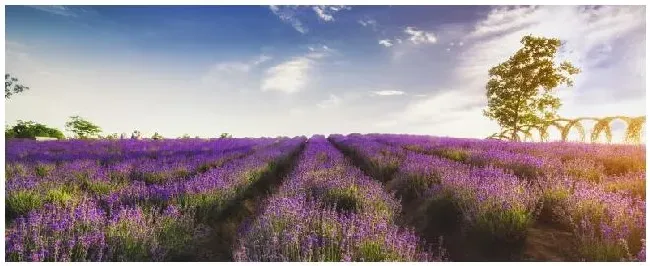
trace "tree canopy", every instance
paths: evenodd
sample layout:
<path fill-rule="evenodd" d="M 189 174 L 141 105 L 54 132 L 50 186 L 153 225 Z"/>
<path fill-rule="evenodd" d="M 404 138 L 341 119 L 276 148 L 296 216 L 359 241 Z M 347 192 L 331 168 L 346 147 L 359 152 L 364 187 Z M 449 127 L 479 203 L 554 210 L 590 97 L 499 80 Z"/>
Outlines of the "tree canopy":
<path fill-rule="evenodd" d="M 6 125 L 5 134 L 5 139 L 16 138 L 26 138 L 43 137 L 47 137 L 59 139 L 64 139 L 65 137 L 63 133 L 59 130 L 55 128 L 50 128 L 45 125 L 31 121 L 26 121 L 18 120 L 17 124 L 11 127 Z"/>
<path fill-rule="evenodd" d="M 78 116 L 71 116 L 70 121 L 66 122 L 65 126 L 67 131 L 73 132 L 77 138 L 84 139 L 91 137 L 97 136 L 102 131 L 100 127 Z"/>
<path fill-rule="evenodd" d="M 510 132 L 509 138 L 513 140 L 520 140 L 519 134 L 523 126 L 540 124 L 558 117 L 557 111 L 561 105 L 560 99 L 552 94 L 555 88 L 564 84 L 570 87 L 574 84 L 571 76 L 579 73 L 581 69 L 574 67 L 568 60 L 557 65 L 554 61 L 558 51 L 562 44 L 559 39 L 552 38 L 536 37 L 528 35 L 523 37 L 521 42 L 524 46 L 506 61 L 490 69 L 489 74 L 490 78 L 486 86 L 488 102 L 488 107 L 483 112 L 485 116 L 497 122 L 505 131 Z"/>
<path fill-rule="evenodd" d="M 12 77 L 11 75 L 6 73 L 5 76 L 5 98 L 7 99 L 11 98 L 11 96 L 15 94 L 20 93 L 26 90 L 30 90 L 28 89 L 30 88 L 17 82 L 19 81 L 16 77 Z"/>

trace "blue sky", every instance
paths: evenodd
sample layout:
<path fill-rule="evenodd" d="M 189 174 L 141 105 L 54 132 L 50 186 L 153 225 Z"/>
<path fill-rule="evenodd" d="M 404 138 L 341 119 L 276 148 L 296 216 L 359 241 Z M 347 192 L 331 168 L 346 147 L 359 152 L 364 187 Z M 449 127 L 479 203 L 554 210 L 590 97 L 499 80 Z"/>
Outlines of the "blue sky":
<path fill-rule="evenodd" d="M 564 101 L 560 116 L 645 115 L 645 7 L 610 6 L 598 7 L 570 6 L 513 7 L 483 6 L 162 6 L 155 7 L 83 6 L 7 6 L 6 10 L 5 68 L 32 89 L 5 101 L 6 123 L 12 124 L 18 119 L 35 121 L 62 128 L 69 116 L 79 115 L 99 124 L 106 133 L 130 133 L 137 128 L 147 136 L 157 132 L 170 137 L 188 134 L 210 137 L 226 131 L 239 136 L 309 135 L 313 134 L 387 132 L 482 138 L 498 130 L 498 126 L 482 116 L 481 110 L 486 104 L 484 88 L 489 68 L 505 60 L 520 47 L 519 39 L 527 34 L 561 38 L 566 44 L 559 58 L 570 60 L 583 70 L 573 88 L 560 88 L 558 94 Z"/>

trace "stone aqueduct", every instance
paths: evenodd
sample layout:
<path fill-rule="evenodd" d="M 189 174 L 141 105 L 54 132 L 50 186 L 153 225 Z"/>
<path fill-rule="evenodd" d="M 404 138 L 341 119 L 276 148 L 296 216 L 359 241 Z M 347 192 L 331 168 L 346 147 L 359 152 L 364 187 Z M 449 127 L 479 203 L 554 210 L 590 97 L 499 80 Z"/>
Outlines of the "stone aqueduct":
<path fill-rule="evenodd" d="M 543 123 L 538 125 L 531 125 L 522 127 L 519 137 L 525 141 L 535 141 L 536 137 L 538 141 L 547 142 L 550 138 L 549 129 L 556 128 L 560 133 L 561 141 L 568 141 L 570 132 L 576 129 L 580 141 L 586 141 L 587 133 L 589 133 L 589 140 L 593 143 L 598 142 L 599 138 L 604 134 L 607 143 L 612 143 L 612 124 L 616 121 L 621 121 L 625 123 L 625 133 L 623 142 L 630 144 L 640 144 L 642 141 L 642 134 L 645 127 L 646 117 L 644 116 L 635 117 L 619 116 L 612 116 L 610 117 L 581 117 L 573 119 L 561 118 Z M 494 134 L 488 138 L 497 139 L 511 139 L 509 131 L 503 131 Z M 590 132 L 588 132 L 583 124 L 588 121 L 594 122 L 593 126 L 590 128 Z"/>

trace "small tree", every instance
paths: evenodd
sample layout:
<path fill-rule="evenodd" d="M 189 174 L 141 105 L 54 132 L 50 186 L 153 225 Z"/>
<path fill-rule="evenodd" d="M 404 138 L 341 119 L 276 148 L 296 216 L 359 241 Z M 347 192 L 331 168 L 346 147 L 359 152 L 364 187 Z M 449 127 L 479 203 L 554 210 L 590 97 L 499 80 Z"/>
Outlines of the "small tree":
<path fill-rule="evenodd" d="M 24 138 L 47 137 L 59 139 L 65 139 L 64 134 L 59 130 L 55 128 L 51 128 L 46 126 L 42 124 L 31 121 L 25 121 L 19 120 L 15 126 L 11 127 L 7 125 L 5 129 L 5 138 L 9 139 L 12 138 Z"/>
<path fill-rule="evenodd" d="M 157 132 L 156 131 L 152 137 L 152 139 L 156 140 L 160 140 L 163 139 L 163 136 L 161 135 Z"/>
<path fill-rule="evenodd" d="M 75 133 L 76 137 L 81 139 L 85 139 L 96 136 L 102 132 L 101 128 L 98 126 L 78 116 L 71 116 L 69 121 L 65 124 L 66 130 Z"/>
<path fill-rule="evenodd" d="M 553 61 L 561 44 L 560 40 L 540 37 L 534 37 L 529 35 L 522 38 L 521 42 L 524 46 L 505 62 L 494 67 L 489 70 L 490 79 L 487 84 L 488 107 L 483 112 L 486 117 L 496 121 L 505 131 L 511 132 L 510 139 L 518 141 L 522 126 L 529 125 L 538 125 L 544 121 L 557 118 L 557 111 L 561 104 L 560 99 L 550 93 L 558 86 L 564 84 L 570 87 L 574 84 L 569 76 L 577 74 L 581 71 L 567 61 L 557 65 Z"/>
<path fill-rule="evenodd" d="M 138 130 L 134 130 L 131 136 L 131 139 L 140 139 L 141 137 L 141 132 Z"/>
<path fill-rule="evenodd" d="M 222 133 L 219 138 L 232 138 L 232 135 L 228 133 Z"/>
<path fill-rule="evenodd" d="M 187 139 L 191 138 L 189 134 L 185 133 L 187 134 L 184 134 L 180 137 L 183 139 Z"/>
<path fill-rule="evenodd" d="M 26 90 L 29 90 L 29 87 L 23 85 L 18 83 L 19 80 L 17 78 L 13 77 L 9 74 L 5 73 L 5 98 L 8 99 L 14 94 L 20 93 Z"/>

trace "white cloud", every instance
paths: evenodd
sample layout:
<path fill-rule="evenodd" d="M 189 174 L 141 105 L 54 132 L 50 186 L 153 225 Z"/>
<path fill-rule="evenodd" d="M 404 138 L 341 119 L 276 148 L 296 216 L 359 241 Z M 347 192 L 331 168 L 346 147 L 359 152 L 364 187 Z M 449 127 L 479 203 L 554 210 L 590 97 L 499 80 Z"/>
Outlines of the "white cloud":
<path fill-rule="evenodd" d="M 436 43 L 437 39 L 433 33 L 424 31 L 418 30 L 414 27 L 405 27 L 407 28 L 403 31 L 410 36 L 409 39 L 412 43 L 416 44 L 431 43 Z"/>
<path fill-rule="evenodd" d="M 377 30 L 376 29 L 378 25 L 377 21 L 372 19 L 368 19 L 364 20 L 365 19 L 361 19 L 357 21 L 360 24 L 364 27 L 372 27 L 373 30 Z"/>
<path fill-rule="evenodd" d="M 272 67 L 266 71 L 264 79 L 262 80 L 261 89 L 263 91 L 278 91 L 290 94 L 300 91 L 307 85 L 309 78 L 309 71 L 313 65 L 313 61 L 306 57 L 297 57 Z"/>
<path fill-rule="evenodd" d="M 307 33 L 308 29 L 296 16 L 297 11 L 297 7 L 293 6 L 282 6 L 282 7 L 271 5 L 270 10 L 283 21 L 288 23 L 297 31 L 303 34 Z"/>
<path fill-rule="evenodd" d="M 290 94 L 297 92 L 305 88 L 310 79 L 310 72 L 323 57 L 328 57 L 337 51 L 325 45 L 318 45 L 321 47 L 309 46 L 308 48 L 309 52 L 304 55 L 296 57 L 281 63 L 266 70 L 265 74 L 262 80 L 261 87 L 261 91 L 278 91 Z"/>
<path fill-rule="evenodd" d="M 381 91 L 376 91 L 372 92 L 376 95 L 383 96 L 394 96 L 407 94 L 403 91 L 393 90 L 383 90 Z"/>
<path fill-rule="evenodd" d="M 539 7 L 533 6 L 526 7 L 514 6 L 503 6 L 501 7 L 497 7 L 491 10 L 486 19 L 483 20 L 476 24 L 475 29 L 470 33 L 469 37 L 476 38 L 502 33 L 523 28 L 539 22 L 541 17 L 534 16 Z M 549 17 L 544 18 L 548 19 Z"/>
<path fill-rule="evenodd" d="M 393 46 L 393 45 L 390 40 L 386 39 L 382 40 L 379 40 L 378 44 L 379 42 L 379 44 L 384 46 L 387 47 Z"/>
<path fill-rule="evenodd" d="M 325 21 L 333 21 L 334 19 L 334 17 L 330 14 L 328 14 L 324 8 L 319 6 L 314 6 L 313 8 L 314 12 L 318 15 L 319 18 Z"/>
<path fill-rule="evenodd" d="M 324 100 L 317 104 L 318 107 L 323 109 L 335 107 L 341 104 L 342 100 L 341 98 L 333 94 L 330 94 L 329 98 L 325 100 Z"/>
<path fill-rule="evenodd" d="M 335 20 L 333 15 L 338 12 L 342 10 L 349 10 L 352 8 L 345 6 L 313 6 L 312 8 L 313 10 L 321 20 L 328 22 L 333 21 Z"/>

